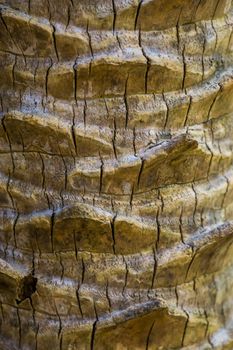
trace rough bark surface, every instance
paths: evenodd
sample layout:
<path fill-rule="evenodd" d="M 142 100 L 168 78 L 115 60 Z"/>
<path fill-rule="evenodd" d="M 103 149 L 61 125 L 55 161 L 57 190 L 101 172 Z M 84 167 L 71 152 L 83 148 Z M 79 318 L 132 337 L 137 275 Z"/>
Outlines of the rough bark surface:
<path fill-rule="evenodd" d="M 156 349 L 233 349 L 233 258 L 233 151 L 233 9 L 231 0 L 0 0 L 0 230 L 0 350 L 54 350 L 111 349 L 115 350 Z"/>

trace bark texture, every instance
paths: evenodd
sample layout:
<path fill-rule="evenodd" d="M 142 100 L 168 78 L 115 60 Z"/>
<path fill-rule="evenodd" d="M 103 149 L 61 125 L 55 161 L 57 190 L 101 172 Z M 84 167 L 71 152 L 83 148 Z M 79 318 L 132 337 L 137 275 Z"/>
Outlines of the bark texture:
<path fill-rule="evenodd" d="M 108 349 L 112 350 L 233 349 L 233 160 L 233 9 L 231 0 L 0 0 L 0 231 L 0 350 L 63 350 Z"/>

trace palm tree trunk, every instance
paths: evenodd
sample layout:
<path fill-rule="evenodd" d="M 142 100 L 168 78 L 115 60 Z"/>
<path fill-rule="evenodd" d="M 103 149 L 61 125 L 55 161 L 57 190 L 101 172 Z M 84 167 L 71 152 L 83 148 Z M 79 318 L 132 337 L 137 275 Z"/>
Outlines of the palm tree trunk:
<path fill-rule="evenodd" d="M 230 0 L 2 0 L 0 7 L 0 212 L 0 350 L 103 350 L 233 349 L 233 310 L 232 299 L 233 277 L 233 65 L 233 6 Z"/>

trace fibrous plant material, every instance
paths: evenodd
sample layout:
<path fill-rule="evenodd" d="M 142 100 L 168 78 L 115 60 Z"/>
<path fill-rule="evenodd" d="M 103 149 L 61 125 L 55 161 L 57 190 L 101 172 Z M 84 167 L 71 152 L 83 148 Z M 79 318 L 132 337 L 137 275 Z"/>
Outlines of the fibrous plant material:
<path fill-rule="evenodd" d="M 184 349 L 188 350 L 233 349 L 233 246 L 233 34 L 233 3 L 229 0 L 0 0 L 0 226 L 0 350 L 77 350 L 92 349 L 133 350 L 148 349 L 153 350 Z"/>

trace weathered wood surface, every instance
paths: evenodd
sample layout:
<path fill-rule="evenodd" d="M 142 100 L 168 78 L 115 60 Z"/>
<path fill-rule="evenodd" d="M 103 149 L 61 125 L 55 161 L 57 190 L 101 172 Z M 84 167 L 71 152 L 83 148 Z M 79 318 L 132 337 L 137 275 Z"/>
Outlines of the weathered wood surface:
<path fill-rule="evenodd" d="M 233 201 L 233 34 L 233 6 L 229 0 L 0 0 L 0 107 L 1 113 L 0 138 L 0 350 L 13 350 L 152 349 L 233 349 Z"/>

